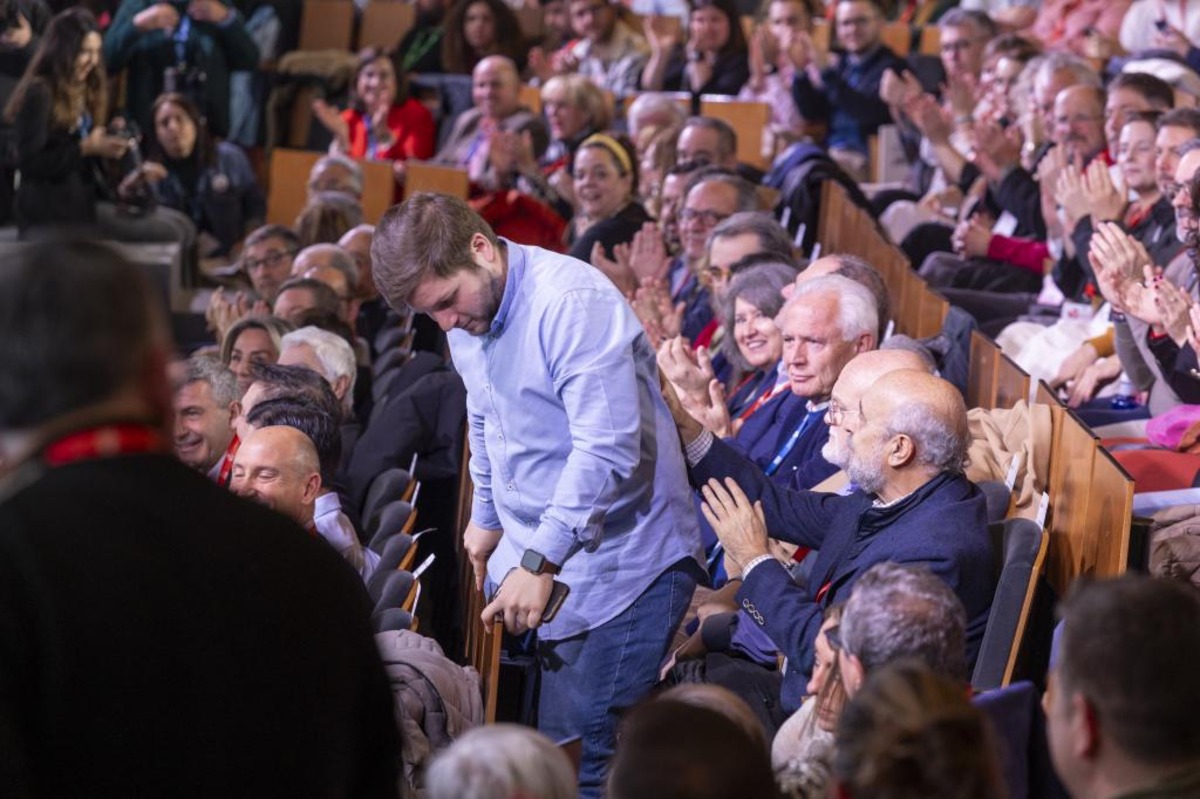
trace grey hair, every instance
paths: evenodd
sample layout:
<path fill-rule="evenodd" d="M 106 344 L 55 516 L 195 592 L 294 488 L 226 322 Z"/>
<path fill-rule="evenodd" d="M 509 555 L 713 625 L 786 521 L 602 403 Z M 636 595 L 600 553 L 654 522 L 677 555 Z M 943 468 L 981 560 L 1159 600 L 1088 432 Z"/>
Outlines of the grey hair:
<path fill-rule="evenodd" d="M 348 291 L 352 297 L 356 293 L 358 280 L 357 266 L 352 256 L 343 248 L 337 244 L 329 243 L 318 243 L 307 246 L 296 255 L 294 260 L 298 260 L 307 253 L 321 254 L 328 253 L 329 257 L 328 265 L 342 273 L 346 279 Z"/>
<path fill-rule="evenodd" d="M 687 113 L 677 101 L 663 94 L 650 92 L 639 94 L 627 108 L 626 117 L 632 126 L 633 122 L 643 116 L 654 115 L 661 115 L 669 118 L 668 127 L 680 126 L 687 118 Z"/>
<path fill-rule="evenodd" d="M 215 404 L 224 409 L 240 397 L 236 377 L 227 365 L 211 355 L 194 355 L 186 361 L 186 368 L 183 378 L 178 382 L 177 389 L 196 382 L 204 382 L 209 385 Z"/>
<path fill-rule="evenodd" d="M 522 725 L 499 723 L 470 729 L 435 757 L 426 774 L 425 793 L 427 799 L 507 799 L 517 795 L 551 799 L 575 799 L 577 783 L 573 768 L 564 752 L 543 734 Z"/>
<path fill-rule="evenodd" d="M 343 412 L 349 414 L 353 409 L 354 391 L 357 374 L 357 360 L 353 349 L 345 339 L 333 333 L 310 325 L 300 328 L 285 335 L 281 340 L 281 353 L 290 346 L 307 345 L 312 348 L 313 352 L 321 366 L 321 374 L 331 386 L 341 377 L 347 377 L 349 381 L 347 389 L 342 401 Z"/>
<path fill-rule="evenodd" d="M 839 267 L 833 274 L 844 276 L 866 287 L 875 297 L 879 324 L 877 338 L 877 344 L 882 341 L 884 331 L 890 318 L 890 301 L 888 289 L 879 271 L 865 260 L 855 255 L 840 253 L 832 256 L 838 258 Z"/>
<path fill-rule="evenodd" d="M 844 341 L 850 341 L 863 334 L 870 334 L 874 340 L 878 337 L 879 321 L 876 299 L 869 289 L 860 283 L 841 275 L 830 274 L 803 281 L 796 286 L 789 301 L 782 308 L 780 314 L 803 298 L 818 295 L 835 295 L 838 300 L 838 326 Z"/>
<path fill-rule="evenodd" d="M 724 299 L 723 326 L 726 332 L 722 342 L 722 351 L 738 372 L 745 372 L 750 368 L 737 346 L 734 337 L 736 300 L 740 299 L 756 308 L 765 316 L 774 318 L 784 303 L 782 289 L 794 280 L 796 269 L 784 262 L 768 262 L 757 264 L 733 275 Z"/>
<path fill-rule="evenodd" d="M 937 27 L 941 30 L 949 28 L 974 27 L 977 33 L 990 39 L 996 36 L 998 31 L 995 23 L 989 15 L 979 10 L 955 7 L 948 10 L 937 22 Z"/>
<path fill-rule="evenodd" d="M 770 213 L 756 212 L 739 212 L 720 222 L 709 234 L 708 247 L 717 238 L 729 238 L 746 234 L 755 234 L 759 241 L 759 252 L 769 253 L 791 261 L 794 257 L 792 238 Z"/>
<path fill-rule="evenodd" d="M 692 116 L 687 119 L 680 131 L 680 137 L 683 131 L 689 128 L 694 128 L 713 131 L 717 134 L 720 151 L 717 156 L 723 157 L 735 154 L 737 150 L 737 134 L 733 127 L 723 120 L 714 117 Z"/>
<path fill-rule="evenodd" d="M 735 213 L 750 212 L 757 211 L 759 206 L 757 191 L 754 185 L 734 172 L 724 168 L 710 165 L 702 167 L 690 173 L 688 180 L 685 186 L 683 204 L 686 205 L 686 198 L 691 192 L 702 184 L 712 182 L 725 184 L 735 189 L 737 195 Z"/>
<path fill-rule="evenodd" d="M 901 404 L 893 410 L 887 423 L 884 440 L 900 434 L 908 436 L 914 442 L 916 462 L 931 467 L 939 472 L 962 473 L 968 456 L 968 441 L 965 418 L 949 421 L 927 404 L 918 402 Z"/>
<path fill-rule="evenodd" d="M 887 664 L 906 658 L 916 658 L 942 676 L 959 681 L 967 679 L 966 648 L 966 613 L 963 604 L 945 582 L 933 574 L 928 567 L 883 562 L 872 566 L 855 581 L 840 623 L 840 636 L 844 650 L 858 658 L 867 674 Z"/>
<path fill-rule="evenodd" d="M 937 370 L 937 363 L 929 348 L 909 336 L 902 334 L 896 334 L 879 344 L 879 350 L 901 350 L 910 352 L 917 356 L 925 366 L 927 373 L 936 374 Z"/>
<path fill-rule="evenodd" d="M 348 156 L 338 153 L 329 153 L 316 161 L 310 171 L 310 180 L 328 166 L 334 164 L 345 167 L 350 173 L 350 191 L 357 197 L 361 197 L 364 187 L 364 174 L 361 165 Z"/>
<path fill-rule="evenodd" d="M 1032 60 L 1026 68 L 1033 70 L 1035 78 L 1042 75 L 1051 76 L 1055 73 L 1065 71 L 1070 72 L 1078 85 L 1101 88 L 1103 84 L 1100 75 L 1085 61 L 1077 56 L 1068 53 L 1052 52 L 1038 57 Z"/>

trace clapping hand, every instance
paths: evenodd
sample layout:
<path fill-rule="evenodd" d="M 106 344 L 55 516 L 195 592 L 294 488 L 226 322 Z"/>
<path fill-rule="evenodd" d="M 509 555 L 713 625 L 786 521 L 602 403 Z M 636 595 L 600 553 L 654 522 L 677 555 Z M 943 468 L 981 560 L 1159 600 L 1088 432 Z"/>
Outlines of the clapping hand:
<path fill-rule="evenodd" d="M 314 116 L 331 134 L 333 138 L 331 149 L 342 153 L 349 149 L 349 126 L 338 109 L 322 99 L 315 99 L 310 106 Z"/>
<path fill-rule="evenodd" d="M 149 32 L 155 30 L 172 31 L 177 27 L 180 17 L 178 11 L 171 4 L 163 2 L 154 4 L 135 15 L 133 19 L 133 24 L 136 29 L 143 32 Z"/>
<path fill-rule="evenodd" d="M 1079 220 L 1090 213 L 1083 175 L 1075 165 L 1069 163 L 1058 175 L 1057 181 L 1054 185 L 1054 199 L 1061 208 L 1066 218 L 1066 226 L 1069 232 L 1073 231 Z"/>
<path fill-rule="evenodd" d="M 751 503 L 739 486 L 732 478 L 726 478 L 724 485 L 712 478 L 701 489 L 703 500 L 701 510 L 723 545 L 727 557 L 735 562 L 739 570 L 743 570 L 751 561 L 760 556 L 769 554 L 768 534 L 761 502 Z"/>
<path fill-rule="evenodd" d="M 187 14 L 196 21 L 219 24 L 225 21 L 229 15 L 233 13 L 232 9 L 217 0 L 191 0 L 187 7 Z"/>
<path fill-rule="evenodd" d="M 989 180 L 998 180 L 1005 169 L 1019 165 L 1023 138 L 1016 125 L 1003 128 L 993 123 L 981 122 L 975 125 L 972 146 L 972 161 Z"/>
<path fill-rule="evenodd" d="M 911 72 L 907 71 L 899 73 L 892 69 L 888 69 L 883 73 L 880 84 L 879 96 L 886 104 L 903 108 L 924 94 L 922 87 Z"/>
<path fill-rule="evenodd" d="M 661 15 L 653 14 L 646 17 L 643 22 L 643 33 L 652 50 L 662 53 L 668 52 L 678 44 L 680 29 L 672 17 Z"/>
<path fill-rule="evenodd" d="M 1183 346 L 1188 340 L 1188 330 L 1193 302 L 1189 294 L 1160 275 L 1155 275 L 1152 284 L 1155 304 L 1160 316 L 1162 330 L 1179 346 Z"/>
<path fill-rule="evenodd" d="M 209 328 L 213 330 L 218 341 L 223 340 L 227 332 L 237 321 L 250 315 L 268 315 L 271 311 L 261 299 L 252 305 L 244 292 L 238 291 L 231 300 L 225 293 L 224 288 L 217 288 L 211 297 L 205 315 Z"/>
<path fill-rule="evenodd" d="M 664 340 L 680 335 L 686 303 L 680 302 L 674 305 L 663 281 L 658 279 L 647 279 L 642 281 L 633 297 L 632 306 L 652 345 L 657 349 Z"/>
<path fill-rule="evenodd" d="M 956 254 L 966 258 L 977 257 L 986 257 L 993 234 L 990 229 L 982 224 L 975 215 L 959 222 L 952 236 L 952 245 Z"/>
<path fill-rule="evenodd" d="M 690 398 L 685 396 L 681 399 L 686 410 L 707 429 L 715 435 L 722 438 L 726 438 L 735 434 L 735 426 L 728 409 L 724 386 L 716 378 L 709 381 L 703 403 L 695 404 L 690 402 Z"/>
<path fill-rule="evenodd" d="M 617 244 L 613 248 L 613 259 L 607 258 L 602 241 L 595 241 L 590 257 L 591 264 L 609 278 L 625 296 L 630 297 L 637 289 L 637 280 L 629 265 L 629 245 L 624 243 Z"/>
<path fill-rule="evenodd" d="M 952 119 L 932 96 L 925 94 L 920 94 L 912 102 L 908 104 L 906 110 L 910 119 L 924 137 L 934 144 L 944 144 L 949 142 L 953 129 Z"/>
<path fill-rule="evenodd" d="M 687 396 L 700 401 L 707 400 L 709 382 L 715 377 L 707 349 L 702 347 L 694 351 L 686 340 L 679 336 L 675 336 L 664 341 L 658 350 L 657 357 L 658 364 L 666 378 Z"/>
<path fill-rule="evenodd" d="M 1128 203 L 1128 189 L 1123 177 L 1119 176 L 1115 184 L 1107 166 L 1101 159 L 1094 159 L 1084 173 L 1083 187 L 1085 197 L 1094 222 L 1115 220 L 1121 217 Z"/>
<path fill-rule="evenodd" d="M 1187 330 L 1187 339 L 1188 343 L 1192 348 L 1194 353 L 1200 353 L 1200 304 L 1193 303 L 1189 309 L 1189 324 Z"/>
<path fill-rule="evenodd" d="M 947 102 L 955 116 L 966 117 L 972 114 L 978 102 L 978 80 L 974 75 L 965 72 L 955 75 L 949 75 L 942 89 Z M 916 82 L 914 77 L 912 82 Z"/>
<path fill-rule="evenodd" d="M 1104 222 L 1096 226 L 1089 248 L 1089 256 L 1098 285 L 1105 297 L 1116 310 L 1134 315 L 1148 322 L 1141 314 L 1149 312 L 1155 317 L 1152 298 L 1143 295 L 1143 288 L 1137 280 L 1151 263 L 1149 255 L 1142 244 L 1127 234 L 1116 223 Z"/>
<path fill-rule="evenodd" d="M 653 222 L 646 222 L 634 236 L 630 244 L 629 253 L 629 266 L 639 282 L 650 280 L 665 280 L 670 266 L 670 257 L 658 226 Z"/>

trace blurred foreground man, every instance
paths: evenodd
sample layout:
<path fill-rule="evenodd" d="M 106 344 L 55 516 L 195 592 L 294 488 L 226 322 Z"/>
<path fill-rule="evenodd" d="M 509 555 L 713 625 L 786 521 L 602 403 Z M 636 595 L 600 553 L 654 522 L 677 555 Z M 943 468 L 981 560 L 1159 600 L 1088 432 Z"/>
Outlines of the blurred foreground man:
<path fill-rule="evenodd" d="M 360 580 L 329 547 L 280 515 L 231 495 L 172 457 L 172 390 L 165 371 L 169 354 L 165 320 L 140 272 L 103 245 L 78 242 L 27 247 L 0 270 L 0 619 L 0 797 L 252 796 L 257 797 L 395 797 L 398 745 L 390 691 L 371 636 L 368 601 Z"/>

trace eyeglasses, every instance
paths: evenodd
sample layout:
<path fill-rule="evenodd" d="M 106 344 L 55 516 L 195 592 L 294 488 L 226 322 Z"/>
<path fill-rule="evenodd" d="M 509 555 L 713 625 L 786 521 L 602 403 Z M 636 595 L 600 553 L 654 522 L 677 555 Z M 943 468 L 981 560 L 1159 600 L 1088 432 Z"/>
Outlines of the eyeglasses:
<path fill-rule="evenodd" d="M 708 227 L 712 227 L 731 216 L 731 214 L 724 214 L 711 210 L 699 210 L 684 208 L 679 213 L 679 218 L 682 223 L 693 221 L 698 221 Z"/>
<path fill-rule="evenodd" d="M 847 408 L 842 406 L 835 400 L 831 399 L 827 407 L 826 415 L 830 423 L 834 425 L 840 425 L 844 419 L 846 414 L 856 414 L 861 415 L 861 411 L 854 408 Z"/>
<path fill-rule="evenodd" d="M 243 262 L 244 269 L 247 273 L 252 272 L 261 267 L 274 268 L 280 264 L 283 259 L 293 255 L 295 251 L 289 250 L 283 251 L 270 251 L 260 259 L 248 259 Z"/>

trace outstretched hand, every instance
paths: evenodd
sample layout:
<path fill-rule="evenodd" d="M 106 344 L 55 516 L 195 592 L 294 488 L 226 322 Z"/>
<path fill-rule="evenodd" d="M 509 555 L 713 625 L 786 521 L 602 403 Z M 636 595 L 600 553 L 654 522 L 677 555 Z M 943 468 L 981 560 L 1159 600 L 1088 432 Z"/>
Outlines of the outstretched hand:
<path fill-rule="evenodd" d="M 758 556 L 770 554 L 766 524 L 761 501 L 751 503 L 735 480 L 726 477 L 724 485 L 712 478 L 700 489 L 704 500 L 700 509 L 722 543 L 728 558 L 732 559 L 741 571 Z"/>

